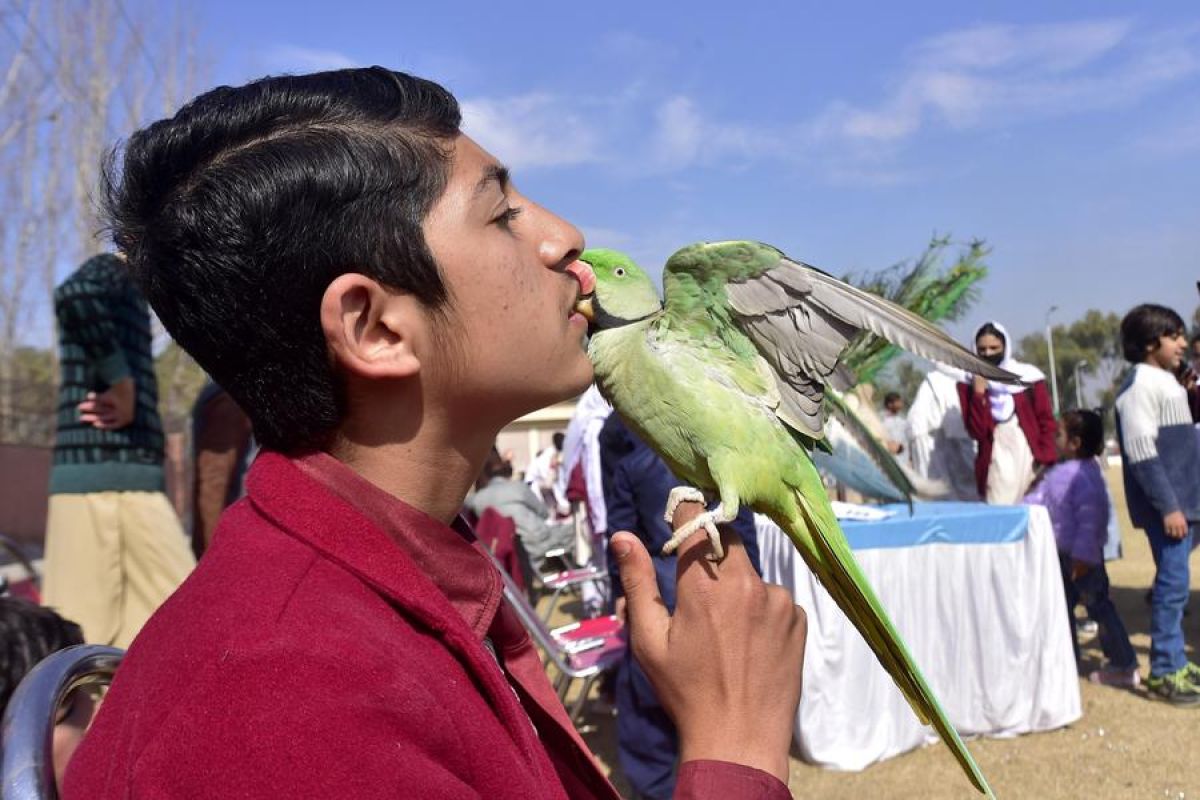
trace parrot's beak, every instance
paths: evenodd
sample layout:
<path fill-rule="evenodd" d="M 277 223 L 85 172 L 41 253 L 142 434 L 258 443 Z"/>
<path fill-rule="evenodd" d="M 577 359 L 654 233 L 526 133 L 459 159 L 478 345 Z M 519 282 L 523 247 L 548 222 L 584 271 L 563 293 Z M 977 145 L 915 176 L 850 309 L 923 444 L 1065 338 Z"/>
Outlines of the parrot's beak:
<path fill-rule="evenodd" d="M 574 310 L 586 319 L 590 323 L 594 322 L 595 318 L 594 306 L 593 302 L 594 294 L 590 294 L 585 296 L 581 296 L 574 306 Z"/>

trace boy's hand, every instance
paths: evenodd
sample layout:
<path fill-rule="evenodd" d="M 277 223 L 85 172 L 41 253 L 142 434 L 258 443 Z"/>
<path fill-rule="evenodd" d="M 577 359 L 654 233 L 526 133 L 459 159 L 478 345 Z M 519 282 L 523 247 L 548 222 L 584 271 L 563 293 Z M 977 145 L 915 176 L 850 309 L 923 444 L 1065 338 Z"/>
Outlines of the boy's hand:
<path fill-rule="evenodd" d="M 1188 521 L 1181 511 L 1174 511 L 1164 516 L 1163 523 L 1166 535 L 1170 538 L 1180 540 L 1186 537 L 1189 527 Z"/>
<path fill-rule="evenodd" d="M 988 384 L 987 380 L 979 375 L 975 375 L 973 379 L 973 389 L 975 393 L 981 395 L 986 393 Z"/>
<path fill-rule="evenodd" d="M 626 599 L 624 595 L 616 598 L 614 604 L 614 616 L 624 623 L 627 619 Z"/>
<path fill-rule="evenodd" d="M 659 594 L 652 561 L 640 539 L 624 531 L 615 535 L 611 543 L 619 564 L 633 652 L 679 730 L 681 761 L 708 759 L 738 763 L 768 772 L 787 783 L 789 750 L 800 694 L 806 631 L 805 615 L 784 588 L 765 584 L 754 571 L 737 534 L 721 530 L 727 556 L 718 564 L 706 560 L 711 547 L 702 531 L 686 540 L 677 552 L 677 605 L 674 615 L 669 615 Z M 675 513 L 674 526 L 678 529 L 703 510 L 699 503 L 683 503 Z"/>
<path fill-rule="evenodd" d="M 1086 575 L 1092 569 L 1092 565 L 1076 559 L 1072 559 L 1071 566 L 1071 579 L 1074 581 L 1078 580 Z"/>
<path fill-rule="evenodd" d="M 89 392 L 84 400 L 77 407 L 80 414 L 80 421 L 102 430 L 113 430 L 125 427 L 133 422 L 136 410 L 136 387 L 132 377 L 127 377 L 114 384 L 106 391 L 102 393 Z"/>

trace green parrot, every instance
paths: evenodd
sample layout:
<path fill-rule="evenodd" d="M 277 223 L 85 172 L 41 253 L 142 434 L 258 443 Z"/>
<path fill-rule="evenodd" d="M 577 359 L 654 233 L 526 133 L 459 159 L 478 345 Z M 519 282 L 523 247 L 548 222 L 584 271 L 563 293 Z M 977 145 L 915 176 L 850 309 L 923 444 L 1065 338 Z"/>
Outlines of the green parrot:
<path fill-rule="evenodd" d="M 579 260 L 592 268 L 575 309 L 589 320 L 589 354 L 600 390 L 631 428 L 661 455 L 677 476 L 691 484 L 671 491 L 666 520 L 682 500 L 706 500 L 701 488 L 718 497 L 718 505 L 679 530 L 664 548 L 668 554 L 693 533 L 703 528 L 711 540 L 714 560 L 724 557 L 716 524 L 732 521 L 743 503 L 772 519 L 790 537 L 805 561 L 867 642 L 924 724 L 933 724 L 977 789 L 992 798 L 988 783 L 943 711 L 858 566 L 845 540 L 809 451 L 829 448 L 823 437 L 823 396 L 826 383 L 844 389 L 853 379 L 838 362 L 843 351 L 863 330 L 872 332 L 923 356 L 1000 381 L 1017 382 L 1016 376 L 985 363 L 929 323 L 901 307 L 789 258 L 771 246 L 747 241 L 693 244 L 676 252 L 664 267 L 665 306 L 652 281 L 627 255 L 604 249 L 585 250 Z"/>

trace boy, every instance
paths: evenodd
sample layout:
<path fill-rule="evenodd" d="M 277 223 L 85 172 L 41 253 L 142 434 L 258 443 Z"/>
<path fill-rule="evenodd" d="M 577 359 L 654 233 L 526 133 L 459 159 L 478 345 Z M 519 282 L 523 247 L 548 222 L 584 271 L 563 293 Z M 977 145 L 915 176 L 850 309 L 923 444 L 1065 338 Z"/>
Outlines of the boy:
<path fill-rule="evenodd" d="M 1186 350 L 1185 327 L 1181 318 L 1169 308 L 1145 303 L 1132 309 L 1121 322 L 1121 339 L 1125 358 L 1135 365 L 1123 383 L 1116 400 L 1116 420 L 1122 458 L 1127 505 L 1133 524 L 1146 532 L 1156 564 L 1156 573 L 1152 591 L 1150 676 L 1145 685 L 1155 695 L 1177 706 L 1200 706 L 1200 668 L 1186 659 L 1181 617 L 1189 595 L 1189 556 L 1197 540 L 1196 524 L 1200 519 L 1200 447 L 1192 426 L 1186 393 L 1175 377 Z"/>
<path fill-rule="evenodd" d="M 572 310 L 580 292 L 582 238 L 575 228 L 519 194 L 500 164 L 459 131 L 458 103 L 437 84 L 377 67 L 262 80 L 239 88 L 220 87 L 130 138 L 120 176 L 105 180 L 115 238 L 166 328 L 249 415 L 262 450 L 247 478 L 247 497 L 225 513 L 202 563 L 135 641 L 68 775 L 66 797 L 615 797 L 554 695 L 532 644 L 500 597 L 500 580 L 455 517 L 500 428 L 525 412 L 578 394 L 592 378 L 581 344 L 585 321 Z M 805 624 L 784 590 L 761 584 L 740 547 L 710 574 L 698 537 L 681 556 L 680 604 L 672 618 L 660 607 L 649 555 L 630 534 L 615 537 L 639 655 L 682 731 L 682 796 L 786 797 L 787 754 L 798 697 Z"/>
<path fill-rule="evenodd" d="M 181 583 L 195 564 L 178 518 L 165 494 L 164 437 L 158 412 L 149 309 L 118 256 L 102 253 L 88 259 L 54 291 L 61 367 L 53 467 L 50 476 L 45 558 L 44 601 L 79 623 L 88 642 L 127 647 L 154 611 Z"/>

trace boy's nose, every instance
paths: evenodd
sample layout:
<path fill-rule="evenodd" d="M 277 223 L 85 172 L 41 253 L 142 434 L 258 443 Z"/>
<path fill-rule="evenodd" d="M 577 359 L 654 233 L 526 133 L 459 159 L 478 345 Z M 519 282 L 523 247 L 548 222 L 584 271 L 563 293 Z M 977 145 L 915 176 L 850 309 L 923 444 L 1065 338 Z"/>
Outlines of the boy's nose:
<path fill-rule="evenodd" d="M 584 238 L 580 230 L 567 221 L 542 207 L 541 211 L 544 217 L 542 221 L 543 236 L 539 248 L 539 255 L 546 266 L 553 269 L 561 268 L 574 262 L 584 249 Z"/>

